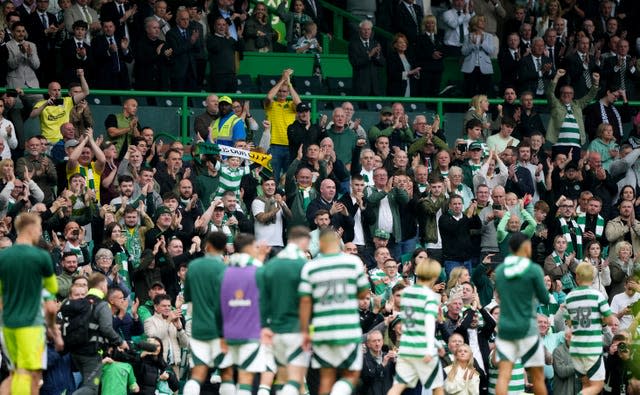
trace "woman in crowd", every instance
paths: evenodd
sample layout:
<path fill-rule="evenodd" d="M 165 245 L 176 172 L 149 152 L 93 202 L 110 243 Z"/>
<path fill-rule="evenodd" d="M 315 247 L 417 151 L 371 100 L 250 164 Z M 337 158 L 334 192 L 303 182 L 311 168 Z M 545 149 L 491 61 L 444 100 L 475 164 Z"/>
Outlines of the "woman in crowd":
<path fill-rule="evenodd" d="M 464 266 L 460 266 L 455 268 L 450 272 L 449 277 L 447 284 L 445 293 L 451 300 L 455 295 L 460 296 L 459 294 L 462 292 L 462 284 L 471 280 L 471 277 L 469 272 Z"/>
<path fill-rule="evenodd" d="M 547 3 L 545 9 L 544 14 L 536 18 L 535 29 L 537 37 L 543 37 L 544 34 L 548 29 L 553 27 L 554 21 L 562 15 L 562 10 L 560 4 L 557 0 L 552 0 Z M 563 32 L 558 32 L 559 36 Z"/>
<path fill-rule="evenodd" d="M 479 394 L 480 378 L 478 372 L 474 369 L 473 354 L 470 347 L 465 344 L 461 344 L 457 349 L 455 355 L 455 360 L 452 365 L 445 368 L 446 379 L 444 383 L 444 392 L 448 395 L 475 395 Z"/>
<path fill-rule="evenodd" d="M 423 33 L 418 36 L 416 47 L 416 66 L 421 68 L 420 78 L 419 82 L 420 88 L 420 95 L 424 97 L 437 97 L 440 90 L 442 74 L 444 69 L 444 54 L 443 49 L 444 45 L 441 38 L 438 36 L 437 23 L 436 17 L 432 15 L 426 15 L 422 21 Z"/>
<path fill-rule="evenodd" d="M 492 149 L 479 170 L 473 177 L 474 189 L 477 189 L 478 185 L 484 184 L 489 188 L 490 194 L 496 186 L 504 186 L 506 183 L 508 174 L 508 170 L 504 163 L 496 153 Z M 495 170 L 497 166 L 498 171 Z"/>
<path fill-rule="evenodd" d="M 486 20 L 484 16 L 478 15 L 474 15 L 469 22 L 469 34 L 462 47 L 462 54 L 464 58 L 462 65 L 461 70 L 464 75 L 464 86 L 465 96 L 469 97 L 478 94 L 490 94 L 493 71 L 491 58 L 496 50 L 493 36 L 485 31 Z"/>
<path fill-rule="evenodd" d="M 595 240 L 586 245 L 586 256 L 583 262 L 587 262 L 591 264 L 594 272 L 593 281 L 590 287 L 602 293 L 607 299 L 608 295 L 606 289 L 611 283 L 610 270 L 608 260 L 602 258 L 602 251 L 600 243 Z"/>
<path fill-rule="evenodd" d="M 286 26 L 286 40 L 289 50 L 293 52 L 293 47 L 303 35 L 303 26 L 307 23 L 312 21 L 311 17 L 305 13 L 305 4 L 303 0 L 295 0 L 291 2 L 289 10 L 286 9 L 287 5 L 287 1 L 281 1 L 277 9 L 277 14 Z"/>
<path fill-rule="evenodd" d="M 143 162 L 143 157 L 140 151 L 134 146 L 130 146 L 127 152 L 118 167 L 118 176 L 123 175 L 129 175 L 134 178 L 134 180 L 138 178 L 139 172 L 142 166 Z"/>
<path fill-rule="evenodd" d="M 502 105 L 497 105 L 498 117 L 493 121 L 489 109 L 489 102 L 487 96 L 483 94 L 479 94 L 472 97 L 469 108 L 465 114 L 463 121 L 465 125 L 470 119 L 477 119 L 482 122 L 483 126 L 482 135 L 484 141 L 492 134 L 492 130 L 499 128 L 502 120 Z"/>
<path fill-rule="evenodd" d="M 252 14 L 247 20 L 245 24 L 243 36 L 245 40 L 245 51 L 264 52 L 273 52 L 274 44 L 277 40 L 277 33 L 271 25 L 271 19 L 268 13 L 266 4 L 260 2 L 256 4 Z"/>
<path fill-rule="evenodd" d="M 120 288 L 125 296 L 126 298 L 131 292 L 127 280 L 120 275 L 122 271 L 120 266 L 114 263 L 114 255 L 108 248 L 100 248 L 95 255 L 95 265 L 92 269 L 103 274 L 107 277 L 108 287 L 116 287 Z"/>
<path fill-rule="evenodd" d="M 392 44 L 393 51 L 388 55 L 387 64 L 387 92 L 388 96 L 399 96 L 410 97 L 416 90 L 416 81 L 421 78 L 421 67 L 416 67 L 411 54 L 407 54 L 408 44 L 408 40 L 403 34 L 399 33 L 394 36 Z"/>
<path fill-rule="evenodd" d="M 597 138 L 590 142 L 588 150 L 592 152 L 596 152 L 600 154 L 603 168 L 608 171 L 613 160 L 617 158 L 619 150 L 619 147 L 613 134 L 613 128 L 611 124 L 603 123 L 598 126 L 596 134 Z"/>
<path fill-rule="evenodd" d="M 626 241 L 618 243 L 617 252 L 611 251 L 609 255 L 609 266 L 611 281 L 609 291 L 609 302 L 615 295 L 625 291 L 624 285 L 627 278 L 640 268 L 640 264 L 634 262 L 632 256 L 632 247 L 630 243 Z M 612 258 L 613 254 L 615 254 L 615 258 Z"/>
<path fill-rule="evenodd" d="M 7 183 L 15 181 L 14 164 L 13 160 L 9 159 L 0 160 L 0 190 L 4 189 Z"/>
<path fill-rule="evenodd" d="M 112 200 L 118 196 L 118 190 L 116 184 L 117 173 L 119 162 L 116 149 L 113 143 L 109 142 L 104 142 L 101 146 L 105 156 L 106 162 L 101 178 L 100 192 L 101 204 L 109 204 Z"/>
<path fill-rule="evenodd" d="M 574 278 L 575 267 L 579 264 L 575 258 L 575 253 L 566 254 L 567 242 L 563 235 L 557 235 L 554 240 L 553 245 L 554 251 L 545 259 L 544 266 L 544 270 L 545 274 L 550 276 L 553 281 L 560 280 L 562 285 L 562 289 L 566 294 L 576 286 Z"/>

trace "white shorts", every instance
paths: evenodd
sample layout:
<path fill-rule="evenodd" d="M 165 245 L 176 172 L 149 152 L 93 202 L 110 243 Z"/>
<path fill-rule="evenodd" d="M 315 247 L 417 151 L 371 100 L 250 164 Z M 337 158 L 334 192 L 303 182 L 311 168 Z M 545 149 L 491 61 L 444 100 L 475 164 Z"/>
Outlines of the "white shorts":
<path fill-rule="evenodd" d="M 341 345 L 329 345 L 323 344 L 317 345 L 313 345 L 312 368 L 332 368 L 351 371 L 359 371 L 362 369 L 363 359 L 363 352 L 360 344 L 356 343 Z"/>
<path fill-rule="evenodd" d="M 298 333 L 286 333 L 284 334 L 274 334 L 273 341 L 273 352 L 277 366 L 285 366 L 289 365 L 308 368 L 311 358 L 311 352 L 305 352 L 302 348 L 302 334 Z"/>
<path fill-rule="evenodd" d="M 267 371 L 268 357 L 268 353 L 263 345 L 257 342 L 248 343 L 228 346 L 228 351 L 219 367 L 222 368 L 226 368 L 236 365 L 240 371 L 241 370 L 253 373 L 258 373 Z"/>
<path fill-rule="evenodd" d="M 221 350 L 221 339 L 215 339 L 204 341 L 190 338 L 189 341 L 191 351 L 190 354 L 190 366 L 205 365 L 212 368 L 217 368 L 225 357 Z"/>
<path fill-rule="evenodd" d="M 537 335 L 517 340 L 505 340 L 498 337 L 495 342 L 497 353 L 497 361 L 504 360 L 515 363 L 519 358 L 525 368 L 534 367 L 542 367 L 545 365 L 544 354 L 544 346 L 541 338 Z"/>
<path fill-rule="evenodd" d="M 603 359 L 601 355 L 598 356 L 582 357 L 572 357 L 571 356 L 575 371 L 581 375 L 586 376 L 591 381 L 605 381 L 605 368 Z"/>
<path fill-rule="evenodd" d="M 423 385 L 425 390 L 442 387 L 444 379 L 443 370 L 438 356 L 434 356 L 428 364 L 419 358 L 405 358 L 399 357 L 396 363 L 396 374 L 394 379 L 394 383 L 406 384 L 410 388 L 415 388 L 419 380 Z"/>

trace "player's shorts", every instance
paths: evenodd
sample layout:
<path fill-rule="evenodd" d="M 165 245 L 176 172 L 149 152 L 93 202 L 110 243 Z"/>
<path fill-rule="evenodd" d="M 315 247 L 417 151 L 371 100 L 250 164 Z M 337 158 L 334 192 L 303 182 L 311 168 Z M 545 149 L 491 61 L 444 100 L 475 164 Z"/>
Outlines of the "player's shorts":
<path fill-rule="evenodd" d="M 597 356 L 579 357 L 572 356 L 572 360 L 574 367 L 575 371 L 582 376 L 587 376 L 590 381 L 601 381 L 605 380 L 605 368 L 603 359 L 601 355 Z"/>
<path fill-rule="evenodd" d="M 35 326 L 15 328 L 10 328 L 4 327 L 3 332 L 7 355 L 9 359 L 11 370 L 19 369 L 34 370 L 40 370 L 46 368 L 45 335 L 45 327 L 41 325 Z"/>
<path fill-rule="evenodd" d="M 424 362 L 421 358 L 407 358 L 399 357 L 396 363 L 396 374 L 394 379 L 394 383 L 406 384 L 410 388 L 415 388 L 419 379 L 425 390 L 442 387 L 444 379 L 443 370 L 438 356 L 434 356 L 429 363 Z"/>
<path fill-rule="evenodd" d="M 360 344 L 356 343 L 341 345 L 313 344 L 312 363 L 312 368 L 329 368 L 342 369 L 352 371 L 359 371 L 362 369 L 363 359 L 363 352 Z"/>
<path fill-rule="evenodd" d="M 505 340 L 498 337 L 495 341 L 498 361 L 504 360 L 515 363 L 519 358 L 525 368 L 534 367 L 542 367 L 545 365 L 544 354 L 544 346 L 542 340 L 537 334 L 536 335 L 516 340 Z"/>
<path fill-rule="evenodd" d="M 311 359 L 311 352 L 305 352 L 302 348 L 302 334 L 298 333 L 287 333 L 283 334 L 275 334 L 273 338 L 273 351 L 276 363 L 280 366 L 284 366 L 289 365 L 303 367 L 308 367 Z"/>
<path fill-rule="evenodd" d="M 259 342 L 250 342 L 250 343 L 231 345 L 228 346 L 228 351 L 224 359 L 220 365 L 220 368 L 227 368 L 235 365 L 241 370 L 253 373 L 259 373 L 267 371 L 268 359 L 269 359 L 266 347 L 262 346 Z"/>
<path fill-rule="evenodd" d="M 189 341 L 191 351 L 190 354 L 190 366 L 205 365 L 212 368 L 219 367 L 225 356 L 221 349 L 221 339 L 203 340 L 199 340 L 190 338 Z"/>

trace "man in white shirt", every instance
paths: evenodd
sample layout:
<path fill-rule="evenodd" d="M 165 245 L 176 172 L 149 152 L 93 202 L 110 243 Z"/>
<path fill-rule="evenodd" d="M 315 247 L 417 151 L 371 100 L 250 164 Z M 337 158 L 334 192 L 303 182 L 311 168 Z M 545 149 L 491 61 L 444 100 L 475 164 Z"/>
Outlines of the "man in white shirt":
<path fill-rule="evenodd" d="M 625 291 L 614 296 L 611 302 L 611 310 L 619 320 L 619 330 L 627 330 L 631 323 L 633 318 L 632 313 L 632 305 L 640 300 L 640 285 L 635 277 L 627 277 L 625 284 Z"/>
<path fill-rule="evenodd" d="M 444 22 L 444 36 L 445 52 L 450 56 L 460 56 L 462 45 L 464 42 L 465 38 L 469 33 L 469 22 L 474 13 L 470 5 L 471 2 L 465 2 L 465 0 L 453 0 L 451 9 L 445 12 L 442 17 Z"/>

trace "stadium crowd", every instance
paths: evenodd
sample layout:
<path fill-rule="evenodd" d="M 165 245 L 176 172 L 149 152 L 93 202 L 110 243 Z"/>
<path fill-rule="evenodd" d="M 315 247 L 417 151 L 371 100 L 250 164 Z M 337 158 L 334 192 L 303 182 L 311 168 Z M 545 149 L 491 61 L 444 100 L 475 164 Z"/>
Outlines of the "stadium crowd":
<path fill-rule="evenodd" d="M 491 393 L 640 394 L 640 331 L 640 115 L 627 103 L 634 98 L 638 72 L 635 17 L 638 4 L 630 1 L 554 1 L 505 4 L 499 0 L 453 0 L 450 4 L 353 1 L 343 6 L 365 20 L 352 27 L 349 52 L 355 95 L 439 96 L 445 57 L 459 58 L 465 80 L 461 95 L 472 97 L 460 139 L 450 140 L 438 115 L 408 114 L 400 102 L 380 109 L 378 124 L 363 124 L 353 103 L 344 102 L 327 117 L 315 118 L 292 84 L 293 69 L 286 69 L 264 98 L 265 119 L 254 119 L 248 104 L 211 93 L 195 120 L 193 145 L 158 140 L 132 97 L 122 101 L 122 111 L 96 120 L 86 99 L 91 88 L 234 92 L 238 59 L 243 51 L 323 52 L 317 34 L 332 34 L 320 4 L 313 0 L 283 2 L 277 11 L 286 25 L 286 45 L 279 46 L 265 5 L 256 5 L 249 16 L 248 3 L 219 0 L 209 4 L 152 1 L 147 3 L 32 0 L 2 3 L 0 61 L 7 89 L 0 100 L 0 273 L 3 301 L 3 349 L 0 393 L 85 394 L 161 393 L 280 394 Z M 374 23 L 396 33 L 391 44 L 372 36 Z M 497 85 L 505 101 L 491 110 L 488 98 L 495 95 Z M 25 94 L 23 88 L 48 87 L 47 96 Z M 23 129 L 28 117 L 38 119 L 39 131 Z M 492 80 L 494 57 L 502 74 L 498 85 Z M 532 105 L 535 98 L 547 98 L 545 109 Z M 386 88 L 378 77 L 386 66 Z"/>

